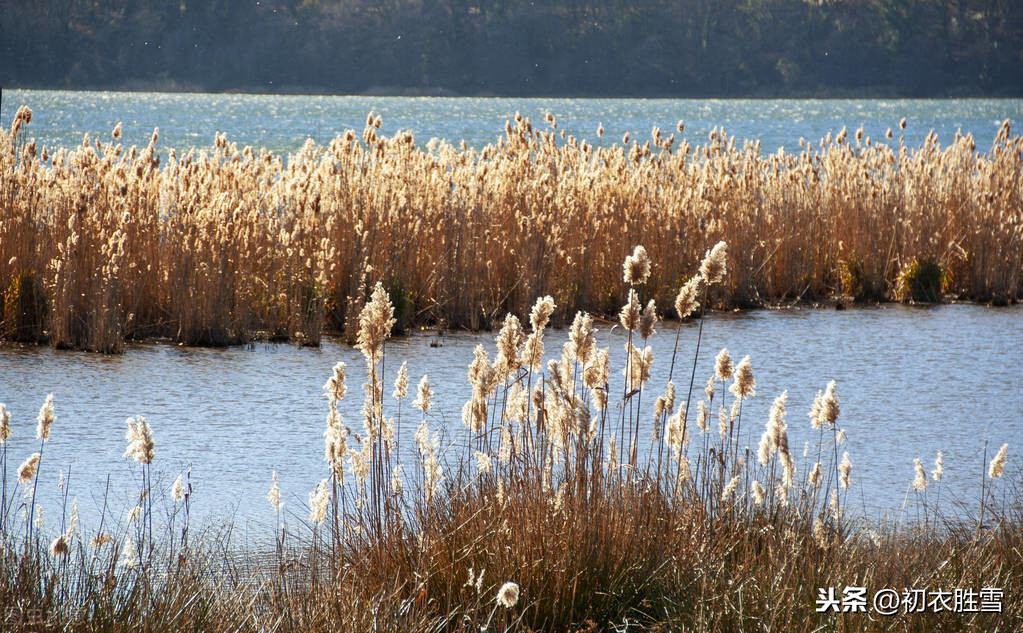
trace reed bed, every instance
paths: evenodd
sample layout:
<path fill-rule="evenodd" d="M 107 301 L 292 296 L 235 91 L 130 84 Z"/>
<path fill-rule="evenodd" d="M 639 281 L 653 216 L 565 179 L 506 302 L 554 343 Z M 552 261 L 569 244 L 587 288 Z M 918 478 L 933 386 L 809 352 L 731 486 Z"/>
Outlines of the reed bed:
<path fill-rule="evenodd" d="M 111 352 L 121 350 L 125 341 L 164 337 L 189 344 L 222 345 L 259 337 L 316 345 L 326 328 L 355 339 L 357 317 L 375 282 L 382 281 L 396 309 L 399 328 L 422 324 L 474 329 L 499 328 L 501 314 L 523 314 L 537 295 L 555 298 L 554 323 L 565 324 L 580 310 L 607 317 L 625 300 L 618 271 L 632 244 L 645 243 L 655 271 L 642 290 L 663 312 L 670 308 L 679 280 L 690 276 L 706 248 L 719 241 L 728 241 L 730 277 L 706 297 L 716 307 L 752 307 L 847 296 L 861 301 L 966 299 L 1001 304 L 1018 300 L 1023 290 L 1023 138 L 1012 135 L 1007 120 L 986 153 L 979 153 L 970 134 L 942 148 L 932 133 L 919 148 L 905 147 L 898 127 L 880 142 L 845 130 L 816 144 L 801 141 L 800 153 L 764 153 L 758 142 L 740 142 L 717 128 L 703 144 L 690 145 L 681 121 L 671 135 L 654 127 L 650 138 L 602 147 L 560 133 L 552 115 L 540 126 L 518 116 L 495 143 L 478 150 L 435 141 L 420 147 L 409 131 L 383 137 L 380 117 L 370 115 L 361 134 L 349 130 L 321 148 L 311 141 L 287 159 L 235 144 L 219 133 L 210 151 L 160 152 L 158 131 L 145 148 L 123 148 L 118 127 L 109 139 L 85 137 L 80 147 L 52 152 L 27 139 L 32 112 L 22 107 L 9 130 L 0 130 L 0 338 Z"/>
<path fill-rule="evenodd" d="M 365 358 L 361 428 L 351 428 L 338 411 L 348 392 L 349 368 L 339 363 L 327 380 L 323 476 L 298 515 L 283 512 L 277 472 L 268 477 L 267 512 L 276 517 L 272 551 L 233 557 L 225 533 L 189 534 L 190 484 L 180 477 L 169 490 L 154 490 L 149 472 L 159 447 L 153 430 L 142 417 L 128 419 L 126 456 L 139 464 L 139 501 L 126 526 L 112 525 L 86 540 L 73 517 L 45 538 L 33 523 L 35 491 L 56 406 L 49 398 L 38 416 L 39 450 L 3 490 L 0 602 L 44 618 L 47 630 L 104 631 L 752 631 L 1011 631 L 1023 625 L 1023 504 L 1017 481 L 1006 475 L 1010 447 L 993 452 L 971 518 L 945 521 L 925 497 L 928 485 L 940 486 L 944 471 L 941 453 L 929 478 L 917 459 L 913 493 L 925 510 L 915 522 L 899 526 L 871 526 L 847 515 L 847 496 L 856 472 L 845 450 L 838 386 L 823 384 L 806 420 L 790 420 L 785 393 L 776 394 L 768 420 L 744 419 L 742 404 L 757 395 L 753 362 L 717 352 L 714 375 L 697 382 L 695 372 L 702 332 L 686 342 L 665 326 L 653 299 L 641 304 L 638 295 L 656 274 L 646 250 L 637 246 L 618 269 L 627 296 L 616 325 L 629 334 L 624 350 L 602 347 L 592 316 L 579 312 L 561 354 L 544 353 L 544 333 L 557 304 L 542 296 L 523 317 L 505 316 L 493 355 L 481 344 L 467 368 L 472 395 L 463 408 L 463 431 L 442 447 L 429 377 L 414 378 L 406 364 L 383 370 L 395 308 L 379 283 L 357 316 L 357 345 Z M 1000 610 L 957 611 L 931 607 L 881 616 L 872 611 L 817 612 L 821 590 L 849 587 L 902 590 L 1001 590 Z M 680 319 L 707 305 L 701 299 L 728 279 L 726 246 L 718 243 L 673 299 Z M 676 350 L 693 349 L 693 364 L 673 353 L 666 385 L 650 385 L 650 336 L 676 336 Z M 799 458 L 788 445 L 789 424 L 810 424 L 818 438 Z M 152 501 L 155 494 L 170 494 L 176 509 L 153 530 Z M 626 377 L 624 391 L 610 388 L 611 367 Z M 10 418 L 0 406 L 3 440 L 10 436 Z M 7 631 L 40 630 L 15 619 Z M 742 431 L 760 441 L 747 446 Z"/>

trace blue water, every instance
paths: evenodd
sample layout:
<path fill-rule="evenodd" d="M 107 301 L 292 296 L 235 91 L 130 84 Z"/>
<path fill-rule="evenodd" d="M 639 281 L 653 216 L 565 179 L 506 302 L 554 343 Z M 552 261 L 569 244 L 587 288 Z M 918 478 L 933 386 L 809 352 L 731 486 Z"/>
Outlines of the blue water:
<path fill-rule="evenodd" d="M 0 123 L 8 126 L 18 106 L 28 105 L 35 115 L 25 134 L 50 147 L 70 147 L 81 143 L 84 134 L 109 140 L 112 129 L 121 121 L 124 145 L 146 146 L 155 126 L 160 128 L 159 149 L 211 148 L 216 132 L 225 132 L 240 148 L 247 145 L 285 155 L 300 148 L 308 137 L 323 145 L 347 129 L 362 130 L 370 110 L 383 116 L 382 134 L 389 136 L 398 130 L 411 130 L 420 145 L 435 137 L 480 148 L 503 135 L 504 124 L 519 112 L 541 129 L 548 129 L 543 117 L 548 110 L 557 118 L 558 130 L 599 146 L 620 143 L 625 131 L 641 143 L 650 138 L 652 126 L 659 126 L 665 136 L 674 131 L 679 120 L 686 122 L 683 136 L 693 145 L 705 143 L 712 129 L 719 126 L 738 140 L 760 140 L 763 152 L 772 153 L 780 147 L 796 152 L 801 137 L 812 143 L 847 126 L 850 137 L 859 126 L 875 142 L 885 142 L 884 133 L 890 127 L 898 139 L 900 118 L 906 117 L 905 142 L 918 146 L 932 129 L 943 145 L 953 141 L 956 131 L 975 134 L 978 151 L 986 151 L 1005 118 L 1017 125 L 1023 118 L 1023 99 L 861 100 L 584 99 L 523 98 L 310 96 L 9 90 L 4 92 Z M 606 133 L 600 139 L 595 132 L 602 123 Z"/>
<path fill-rule="evenodd" d="M 219 349 L 200 349 L 161 344 L 132 346 L 121 356 L 108 356 L 35 347 L 0 346 L 0 400 L 12 411 L 14 435 L 9 442 L 9 472 L 40 445 L 35 436 L 35 417 L 47 393 L 54 392 L 57 420 L 46 448 L 39 489 L 49 526 L 59 522 L 62 492 L 57 489 L 58 469 L 71 468 L 70 496 L 78 499 L 82 516 L 94 525 L 110 474 L 110 508 L 120 517 L 132 506 L 139 487 L 139 466 L 124 457 L 126 417 L 142 414 L 152 423 L 156 444 L 153 472 L 160 512 L 173 506 L 167 494 L 175 477 L 191 467 L 194 516 L 215 524 L 232 520 L 264 530 L 274 519 L 265 495 L 274 469 L 280 473 L 281 489 L 294 525 L 306 516 L 306 496 L 327 473 L 322 457 L 326 402 L 321 389 L 336 361 L 348 364 L 348 396 L 339 407 L 348 425 L 360 433 L 364 363 L 359 351 L 328 339 L 318 350 L 278 344 Z M 754 453 L 774 398 L 787 389 L 790 445 L 801 477 L 815 458 L 816 436 L 806 417 L 815 393 L 835 379 L 842 409 L 837 427 L 845 429 L 853 470 L 848 505 L 858 516 L 913 520 L 919 498 L 906 492 L 914 476 L 913 459 L 919 457 L 930 471 L 937 451 L 944 451 L 944 476 L 939 497 L 943 513 L 964 516 L 975 510 L 986 462 L 1003 443 L 1010 443 L 1007 472 L 994 488 L 999 498 L 1021 482 L 1023 462 L 1023 305 L 995 308 L 972 305 L 920 306 L 889 305 L 840 311 L 799 309 L 712 314 L 705 322 L 689 425 L 694 430 L 695 406 L 719 349 L 727 346 L 736 362 L 749 353 L 757 382 L 756 396 L 744 405 L 741 439 Z M 461 407 L 470 394 L 465 372 L 475 346 L 482 343 L 495 355 L 492 333 L 420 333 L 388 342 L 386 370 L 386 415 L 399 416 L 391 385 L 401 361 L 408 361 L 410 392 L 426 373 L 437 395 L 428 419 L 452 461 L 461 457 Z M 676 324 L 664 323 L 650 340 L 654 355 L 653 375 L 642 401 L 644 421 L 652 419 L 653 403 L 665 385 Z M 678 357 L 688 370 L 674 370 L 680 401 L 684 399 L 699 324 L 684 323 Z M 422 417 L 408 399 L 401 409 L 401 448 L 407 472 L 416 470 L 411 437 Z M 601 325 L 598 344 L 611 350 L 613 393 L 619 396 L 624 338 Z M 547 356 L 554 358 L 568 335 L 555 330 L 546 337 Z M 644 423 L 641 457 L 651 429 Z M 933 481 L 928 502 L 939 500 Z M 809 461 L 802 456 L 807 440 L 811 451 Z"/>

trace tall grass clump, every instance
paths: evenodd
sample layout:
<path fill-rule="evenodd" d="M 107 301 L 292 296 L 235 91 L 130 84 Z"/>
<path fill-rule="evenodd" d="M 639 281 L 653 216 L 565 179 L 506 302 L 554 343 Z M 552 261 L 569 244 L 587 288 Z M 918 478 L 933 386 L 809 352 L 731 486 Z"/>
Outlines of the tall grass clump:
<path fill-rule="evenodd" d="M 823 386 L 810 406 L 809 423 L 790 415 L 787 391 L 775 395 L 767 420 L 748 419 L 743 406 L 758 394 L 753 360 L 717 351 L 714 372 L 703 382 L 681 357 L 698 347 L 664 324 L 655 302 L 638 300 L 658 273 L 646 249 L 637 246 L 616 269 L 628 292 L 619 313 L 620 342 L 600 332 L 591 314 L 577 312 L 563 348 L 547 353 L 544 340 L 557 302 L 544 295 L 527 312 L 506 315 L 492 351 L 480 344 L 466 370 L 472 393 L 462 408 L 462 428 L 444 433 L 433 407 L 434 384 L 388 357 L 387 341 L 396 316 L 387 290 L 376 283 L 357 316 L 356 342 L 365 362 L 361 413 L 351 426 L 341 414 L 350 368 L 338 363 L 325 383 L 324 475 L 309 494 L 305 528 L 288 527 L 282 508 L 279 476 L 273 472 L 267 496 L 275 519 L 273 552 L 247 552 L 239 562 L 214 534 L 199 540 L 188 535 L 188 489 L 179 477 L 169 494 L 184 507 L 184 527 L 175 528 L 176 510 L 161 541 L 152 527 L 154 433 L 141 417 L 129 420 L 128 451 L 141 465 L 139 507 L 129 515 L 129 529 L 88 544 L 64 528 L 48 552 L 40 534 L 16 523 L 4 528 L 1 597 L 44 609 L 54 627 L 70 630 L 321 631 L 548 631 L 697 630 L 971 631 L 1014 630 L 1023 619 L 1023 605 L 1013 598 L 1023 589 L 1020 491 L 1002 480 L 1010 457 L 1007 444 L 995 452 L 981 485 L 979 519 L 941 520 L 936 501 L 911 525 L 871 526 L 849 515 L 849 493 L 857 471 L 844 443 L 839 392 L 834 380 Z M 1005 598 L 1000 612 L 938 613 L 909 610 L 880 618 L 868 611 L 816 611 L 822 592 L 847 586 L 902 590 L 1000 588 Z M 679 317 L 688 315 L 731 274 L 724 242 L 714 245 L 675 297 Z M 677 343 L 670 358 L 654 359 L 647 341 L 669 328 Z M 808 424 L 817 437 L 799 456 L 789 445 L 792 424 Z M 651 368 L 654 361 L 670 364 L 666 384 L 652 385 Z M 914 494 L 926 494 L 926 473 L 916 460 Z M 944 466 L 940 452 L 932 476 L 940 482 Z"/>
<path fill-rule="evenodd" d="M 435 141 L 420 147 L 409 132 L 381 135 L 381 117 L 370 115 L 361 135 L 350 129 L 323 147 L 310 141 L 287 159 L 233 143 L 219 133 L 210 151 L 161 152 L 157 131 L 144 148 L 121 146 L 119 126 L 108 138 L 86 136 L 78 147 L 50 152 L 25 139 L 31 113 L 24 107 L 10 129 L 0 131 L 0 284 L 5 290 L 2 337 L 48 340 L 52 345 L 116 352 L 129 340 L 161 336 L 189 344 L 224 345 L 259 337 L 316 345 L 325 329 L 341 330 L 354 342 L 359 312 L 373 290 L 368 280 L 383 280 L 399 311 L 399 327 L 428 323 L 472 329 L 499 327 L 503 313 L 525 314 L 535 296 L 551 296 L 559 307 L 554 322 L 566 325 L 579 310 L 611 318 L 627 297 L 618 277 L 628 244 L 644 243 L 653 269 L 640 297 L 665 312 L 707 243 L 729 242 L 731 275 L 706 297 L 715 306 L 749 306 L 818 299 L 837 293 L 873 301 L 900 298 L 899 283 L 912 262 L 934 262 L 945 274 L 944 294 L 1000 304 L 1019 299 L 1022 289 L 1023 140 L 1004 123 L 987 153 L 978 153 L 972 135 L 960 135 L 943 148 L 932 132 L 918 148 L 843 132 L 814 144 L 803 142 L 799 153 L 765 153 L 758 142 L 740 142 L 716 128 L 702 145 L 655 130 L 650 139 L 597 148 L 584 140 L 556 135 L 553 115 L 543 128 L 518 115 L 496 142 L 478 150 Z"/>

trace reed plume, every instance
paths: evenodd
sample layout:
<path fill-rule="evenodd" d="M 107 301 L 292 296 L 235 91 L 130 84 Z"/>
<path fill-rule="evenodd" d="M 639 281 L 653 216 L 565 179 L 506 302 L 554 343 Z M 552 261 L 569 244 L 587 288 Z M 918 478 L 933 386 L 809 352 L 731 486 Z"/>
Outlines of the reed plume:
<path fill-rule="evenodd" d="M 150 464 L 155 454 L 152 430 L 144 416 L 139 415 L 125 420 L 128 427 L 125 435 L 128 445 L 123 456 L 131 458 L 144 465 Z"/>
<path fill-rule="evenodd" d="M 10 424 L 11 416 L 5 405 L 0 402 L 0 444 L 6 444 L 7 440 L 10 438 L 12 433 Z"/>
<path fill-rule="evenodd" d="M 921 461 L 919 458 L 914 458 L 914 464 L 915 476 L 912 485 L 913 489 L 920 492 L 926 491 L 927 485 L 927 481 L 926 474 Z"/>
<path fill-rule="evenodd" d="M 47 397 L 37 417 L 37 425 L 36 438 L 45 441 L 49 440 L 50 429 L 56 418 L 54 411 L 53 402 L 54 396 L 51 392 Z"/>
<path fill-rule="evenodd" d="M 842 461 L 839 465 L 839 480 L 842 488 L 849 488 L 850 482 L 851 462 L 848 452 L 844 452 Z"/>
<path fill-rule="evenodd" d="M 518 603 L 520 591 L 519 585 L 513 582 L 506 582 L 499 589 L 496 600 L 499 605 L 509 609 L 513 608 Z"/>
<path fill-rule="evenodd" d="M 939 482 L 943 475 L 943 453 L 939 450 L 936 457 L 935 462 L 935 468 L 931 472 L 934 481 Z"/>
<path fill-rule="evenodd" d="M 276 471 L 273 471 L 272 476 L 272 483 L 267 493 L 267 499 L 273 508 L 276 515 L 279 515 L 283 505 L 281 498 L 278 475 Z"/>
<path fill-rule="evenodd" d="M 1004 443 L 991 461 L 989 466 L 988 475 L 990 479 L 996 479 L 1002 476 L 1007 460 L 1008 443 Z"/>
<path fill-rule="evenodd" d="M 424 414 L 429 411 L 434 393 L 430 388 L 429 380 L 427 375 L 424 375 L 418 384 L 417 391 L 417 397 L 413 404 L 413 406 L 421 410 Z"/>
<path fill-rule="evenodd" d="M 31 482 L 35 477 L 40 459 L 40 453 L 33 453 L 18 467 L 18 481 L 23 484 Z"/>
<path fill-rule="evenodd" d="M 755 390 L 756 384 L 752 370 L 752 363 L 749 355 L 746 355 L 735 368 L 735 379 L 729 390 L 739 398 L 749 398 L 755 395 Z"/>

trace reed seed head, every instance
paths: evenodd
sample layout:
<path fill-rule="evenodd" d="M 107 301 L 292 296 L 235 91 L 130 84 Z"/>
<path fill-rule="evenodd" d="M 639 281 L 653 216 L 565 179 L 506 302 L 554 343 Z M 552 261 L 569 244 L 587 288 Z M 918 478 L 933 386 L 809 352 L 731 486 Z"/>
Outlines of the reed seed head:
<path fill-rule="evenodd" d="M 730 380 L 733 376 L 734 372 L 733 362 L 728 352 L 727 348 L 722 348 L 715 358 L 715 376 L 717 380 L 724 381 Z"/>
<path fill-rule="evenodd" d="M 470 384 L 473 388 L 474 392 L 484 397 L 490 394 L 496 386 L 497 382 L 497 376 L 489 361 L 489 355 L 483 345 L 480 344 L 475 347 L 473 360 L 468 367 L 468 379 Z"/>
<path fill-rule="evenodd" d="M 323 388 L 328 398 L 331 403 L 336 403 L 344 398 L 347 390 L 346 383 L 346 366 L 344 362 L 338 362 L 333 368 L 331 376 L 325 384 Z"/>
<path fill-rule="evenodd" d="M 653 360 L 652 348 L 648 346 L 641 350 L 627 343 L 625 351 L 629 354 L 630 360 L 627 367 L 623 368 L 623 374 L 626 379 L 626 387 L 630 390 L 641 388 L 650 379 Z"/>
<path fill-rule="evenodd" d="M 529 334 L 523 348 L 520 360 L 523 366 L 529 369 L 536 371 L 541 370 L 544 352 L 543 331 L 538 330 Z"/>
<path fill-rule="evenodd" d="M 29 456 L 18 468 L 18 482 L 22 484 L 31 482 L 34 478 L 37 472 L 39 462 L 41 457 L 40 453 L 36 452 Z"/>
<path fill-rule="evenodd" d="M 811 486 L 815 488 L 819 486 L 821 482 L 822 472 L 822 464 L 818 460 L 814 465 L 809 476 L 809 482 Z"/>
<path fill-rule="evenodd" d="M 915 491 L 923 492 L 926 491 L 927 485 L 927 478 L 921 460 L 918 458 L 914 458 L 914 464 L 915 476 L 912 485 Z"/>
<path fill-rule="evenodd" d="M 396 322 L 393 316 L 393 308 L 388 294 L 381 283 L 377 281 L 369 301 L 360 312 L 356 348 L 362 352 L 368 363 L 375 363 L 380 353 L 385 340 L 390 336 L 391 330 Z"/>
<path fill-rule="evenodd" d="M 5 444 L 7 440 L 11 437 L 11 428 L 10 423 L 11 415 L 4 404 L 0 402 L 0 444 Z"/>
<path fill-rule="evenodd" d="M 769 463 L 773 453 L 772 438 L 770 431 L 766 430 L 762 434 L 758 446 L 758 460 L 760 464 L 765 466 Z"/>
<path fill-rule="evenodd" d="M 755 395 L 755 388 L 756 384 L 752 369 L 751 358 L 747 354 L 735 368 L 735 379 L 729 390 L 738 397 L 744 399 L 749 398 Z"/>
<path fill-rule="evenodd" d="M 413 406 L 421 410 L 424 414 L 430 409 L 433 392 L 430 388 L 428 376 L 424 375 L 418 384 L 416 400 L 413 402 Z"/>
<path fill-rule="evenodd" d="M 523 343 L 524 333 L 518 318 L 512 314 L 508 314 L 500 331 L 497 338 L 498 355 L 494 363 L 494 367 L 498 380 L 503 381 L 516 372 L 523 365 L 520 356 L 520 348 Z"/>
<path fill-rule="evenodd" d="M 484 453 L 478 451 L 474 451 L 473 454 L 477 462 L 477 468 L 480 474 L 486 474 L 491 472 L 492 464 L 490 456 Z"/>
<path fill-rule="evenodd" d="M 595 348 L 596 342 L 596 331 L 593 327 L 593 319 L 589 314 L 579 311 L 576 315 L 569 332 L 571 344 L 570 351 L 570 358 L 583 364 L 586 365 Z"/>
<path fill-rule="evenodd" d="M 54 394 L 50 393 L 47 397 L 42 406 L 37 417 L 37 429 L 36 438 L 47 441 L 50 434 L 50 428 L 55 420 L 55 416 L 53 404 Z"/>
<path fill-rule="evenodd" d="M 766 495 L 766 491 L 763 485 L 758 480 L 754 480 L 752 487 L 752 497 L 755 504 L 759 505 L 764 503 Z"/>
<path fill-rule="evenodd" d="M 820 548 L 828 548 L 828 533 L 822 520 L 819 517 L 814 519 L 812 530 L 813 537 Z"/>
<path fill-rule="evenodd" d="M 309 518 L 312 523 L 316 525 L 322 524 L 326 517 L 328 507 L 331 496 L 328 479 L 324 478 L 313 491 L 309 493 L 309 501 L 310 511 Z"/>
<path fill-rule="evenodd" d="M 735 475 L 728 483 L 723 490 L 721 497 L 721 501 L 726 504 L 730 502 L 741 480 L 741 476 Z"/>
<path fill-rule="evenodd" d="M 519 585 L 513 582 L 505 582 L 500 588 L 497 595 L 497 604 L 506 608 L 510 609 L 516 605 L 519 599 L 520 591 Z"/>
<path fill-rule="evenodd" d="M 727 271 L 726 261 L 727 259 L 727 246 L 725 242 L 720 241 L 711 249 L 706 252 L 704 259 L 700 267 L 700 274 L 708 284 L 720 283 Z"/>
<path fill-rule="evenodd" d="M 276 471 L 272 471 L 272 484 L 268 491 L 267 496 L 268 501 L 270 502 L 276 514 L 279 514 L 283 505 L 280 492 L 278 474 Z"/>
<path fill-rule="evenodd" d="M 655 302 L 652 298 L 648 303 L 643 312 L 640 319 L 639 333 L 644 340 L 656 333 L 655 327 L 659 319 L 656 310 Z"/>
<path fill-rule="evenodd" d="M 820 429 L 822 422 L 823 398 L 823 391 L 818 390 L 809 412 L 808 415 L 811 421 L 811 427 L 814 429 Z"/>
<path fill-rule="evenodd" d="M 172 489 L 172 493 L 171 495 L 174 502 L 183 502 L 185 495 L 185 489 L 183 483 L 183 475 L 179 474 L 174 483 Z"/>
<path fill-rule="evenodd" d="M 22 105 L 17 110 L 12 122 L 10 135 L 12 139 L 17 137 L 19 130 L 22 125 L 30 123 L 32 116 L 32 111 L 28 106 Z"/>
<path fill-rule="evenodd" d="M 536 300 L 530 314 L 530 322 L 534 332 L 540 332 L 546 327 L 553 312 L 556 306 L 552 297 L 548 295 Z"/>
<path fill-rule="evenodd" d="M 642 245 L 636 245 L 631 256 L 627 256 L 623 265 L 624 282 L 631 285 L 639 285 L 645 283 L 649 277 L 651 270 L 651 262 L 646 250 Z"/>
<path fill-rule="evenodd" d="M 332 405 L 327 417 L 327 424 L 324 433 L 325 448 L 324 453 L 324 459 L 331 469 L 338 483 L 343 483 L 344 477 L 344 460 L 349 455 L 348 442 L 349 430 L 343 423 L 340 413 Z"/>
<path fill-rule="evenodd" d="M 395 399 L 400 401 L 407 396 L 408 388 L 407 362 L 403 362 L 399 369 L 395 382 L 395 389 L 392 395 Z"/>
<path fill-rule="evenodd" d="M 128 446 L 123 456 L 132 458 L 144 465 L 150 464 L 154 456 L 154 442 L 151 427 L 143 416 L 138 415 L 134 418 L 128 418 L 126 422 L 128 427 L 125 437 L 128 442 Z"/>
<path fill-rule="evenodd" d="M 604 348 L 596 351 L 590 360 L 586 365 L 583 372 L 583 380 L 585 385 L 591 389 L 597 389 L 603 387 L 608 382 L 610 371 L 609 349 Z"/>
<path fill-rule="evenodd" d="M 1007 460 L 1007 454 L 1008 444 L 1004 443 L 990 463 L 989 468 L 989 478 L 994 479 L 1001 477 L 1003 473 Z"/>
<path fill-rule="evenodd" d="M 828 383 L 821 402 L 820 411 L 820 418 L 821 422 L 833 427 L 839 415 L 840 411 L 839 402 L 836 391 L 836 382 L 833 380 Z"/>
<path fill-rule="evenodd" d="M 685 411 L 684 406 L 680 406 L 678 410 L 668 418 L 665 436 L 665 441 L 676 457 L 681 454 L 683 448 L 685 420 Z"/>
<path fill-rule="evenodd" d="M 119 567 L 130 568 L 135 568 L 138 564 L 138 554 L 136 546 L 134 542 L 131 538 L 126 538 L 117 563 Z"/>
<path fill-rule="evenodd" d="M 698 275 L 693 277 L 680 288 L 675 300 L 675 308 L 680 319 L 684 319 L 692 314 L 699 306 L 698 294 L 702 277 Z"/>
<path fill-rule="evenodd" d="M 702 432 L 709 432 L 708 418 L 709 412 L 704 400 L 700 400 L 697 405 L 698 411 L 696 425 L 700 428 Z"/>
<path fill-rule="evenodd" d="M 641 309 L 637 293 L 634 288 L 630 288 L 627 302 L 622 308 L 619 316 L 622 327 L 631 332 L 635 332 L 639 328 L 641 317 Z"/>
<path fill-rule="evenodd" d="M 66 555 L 68 551 L 68 544 L 66 536 L 62 534 L 52 541 L 50 548 L 51 555 L 56 557 Z"/>
<path fill-rule="evenodd" d="M 931 472 L 933 478 L 936 482 L 941 480 L 943 473 L 943 452 L 939 450 L 936 457 L 935 462 L 935 468 Z"/>
<path fill-rule="evenodd" d="M 403 483 L 402 474 L 403 468 L 402 464 L 398 464 L 393 467 L 390 484 L 392 492 L 395 496 L 401 496 L 403 489 Z"/>
<path fill-rule="evenodd" d="M 839 478 L 840 484 L 843 489 L 849 488 L 850 482 L 851 463 L 848 452 L 844 452 L 842 461 L 839 466 Z"/>

